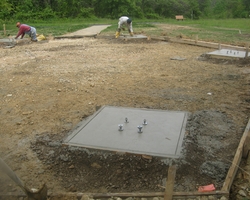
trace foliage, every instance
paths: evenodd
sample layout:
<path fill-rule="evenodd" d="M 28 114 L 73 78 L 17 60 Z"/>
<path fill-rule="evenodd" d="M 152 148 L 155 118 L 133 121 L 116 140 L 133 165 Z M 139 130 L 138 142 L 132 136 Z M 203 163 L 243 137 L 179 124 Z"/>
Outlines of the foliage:
<path fill-rule="evenodd" d="M 132 18 L 142 19 L 145 18 L 155 19 L 166 18 L 173 18 L 177 15 L 184 15 L 185 18 L 195 19 L 206 18 L 250 18 L 250 0 L 86 0 L 82 1 L 76 0 L 0 0 L 0 19 L 5 21 L 10 19 L 23 20 L 40 20 L 38 19 L 49 20 L 53 18 L 102 18 L 117 19 L 121 16 L 126 15 Z"/>
<path fill-rule="evenodd" d="M 11 3 L 10 3 L 6 0 L 1 0 L 0 3 L 0 19 L 3 19 L 1 20 L 8 18 L 11 14 L 12 11 L 12 7 Z"/>

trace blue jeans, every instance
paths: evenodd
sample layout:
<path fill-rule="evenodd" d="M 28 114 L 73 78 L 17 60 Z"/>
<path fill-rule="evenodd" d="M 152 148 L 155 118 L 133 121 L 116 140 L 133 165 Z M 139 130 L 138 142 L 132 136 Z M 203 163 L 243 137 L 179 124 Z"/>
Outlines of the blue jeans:
<path fill-rule="evenodd" d="M 26 34 L 28 34 L 31 38 L 32 41 L 37 41 L 36 33 L 36 29 L 33 27 L 31 27 L 30 31 L 26 32 Z"/>

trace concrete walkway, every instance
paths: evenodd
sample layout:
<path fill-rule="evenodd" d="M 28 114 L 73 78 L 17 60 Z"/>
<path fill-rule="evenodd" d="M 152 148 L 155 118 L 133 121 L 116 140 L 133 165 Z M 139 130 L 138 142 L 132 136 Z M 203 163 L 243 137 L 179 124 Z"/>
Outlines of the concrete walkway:
<path fill-rule="evenodd" d="M 112 25 L 96 25 L 83 29 L 79 30 L 75 32 L 66 34 L 61 37 L 77 37 L 84 36 L 82 37 L 87 36 L 94 36 L 98 34 L 103 30 L 104 30 L 108 27 Z"/>

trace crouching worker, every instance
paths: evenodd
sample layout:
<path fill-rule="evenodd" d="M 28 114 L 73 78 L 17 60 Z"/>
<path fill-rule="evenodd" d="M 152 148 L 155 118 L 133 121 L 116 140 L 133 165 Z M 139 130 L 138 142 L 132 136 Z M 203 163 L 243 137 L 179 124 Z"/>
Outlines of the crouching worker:
<path fill-rule="evenodd" d="M 36 31 L 36 29 L 35 28 L 25 24 L 21 24 L 20 22 L 17 22 L 16 27 L 20 29 L 19 30 L 15 38 L 16 40 L 20 35 L 22 40 L 22 38 L 23 38 L 25 34 L 29 35 L 32 41 L 37 42 Z"/>
<path fill-rule="evenodd" d="M 117 29 L 115 37 L 118 38 L 120 36 L 121 30 L 121 29 L 125 30 L 124 26 L 126 26 L 127 27 L 130 34 L 131 36 L 135 35 L 133 33 L 132 24 L 132 20 L 126 16 L 123 16 L 119 18 L 118 27 L 118 29 Z"/>

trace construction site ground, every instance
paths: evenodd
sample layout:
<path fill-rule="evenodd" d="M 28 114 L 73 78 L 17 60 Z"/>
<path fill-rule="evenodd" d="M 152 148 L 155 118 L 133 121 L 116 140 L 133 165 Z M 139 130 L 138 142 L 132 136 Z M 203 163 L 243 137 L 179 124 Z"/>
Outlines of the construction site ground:
<path fill-rule="evenodd" d="M 205 54 L 215 49 L 156 40 L 138 39 L 125 40 L 121 38 L 115 39 L 113 35 L 101 34 L 96 37 L 86 37 L 75 39 L 49 39 L 35 43 L 20 43 L 12 48 L 6 48 L 2 44 L 0 52 L 1 89 L 0 124 L 1 129 L 0 156 L 30 188 L 38 188 L 46 182 L 50 194 L 63 194 L 72 192 L 87 193 L 151 192 L 164 192 L 167 178 L 168 166 L 175 164 L 177 167 L 174 191 L 197 191 L 199 186 L 214 184 L 217 190 L 220 190 L 250 116 L 250 90 L 250 59 L 222 59 L 210 58 Z M 184 139 L 182 155 L 177 159 L 163 159 L 144 155 L 122 154 L 117 154 L 113 152 L 102 152 L 78 147 L 62 146 L 63 139 L 80 121 L 93 114 L 96 110 L 105 105 L 135 108 L 145 108 L 188 112 L 189 116 Z M 248 192 L 250 188 L 250 182 L 248 160 L 243 160 L 239 171 L 232 187 L 231 199 L 250 199 Z M 0 193 L 5 194 L 9 192 L 16 193 L 23 192 L 4 174 L 0 172 Z M 166 30 L 170 31 L 175 27 L 166 25 Z"/>

